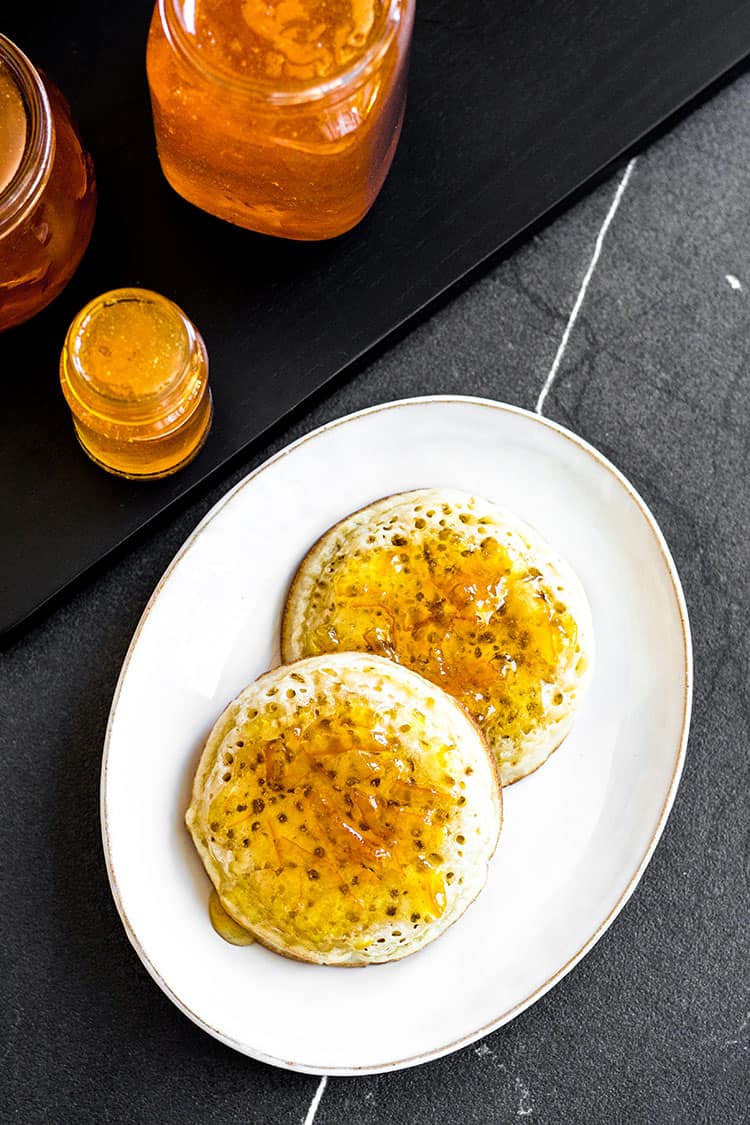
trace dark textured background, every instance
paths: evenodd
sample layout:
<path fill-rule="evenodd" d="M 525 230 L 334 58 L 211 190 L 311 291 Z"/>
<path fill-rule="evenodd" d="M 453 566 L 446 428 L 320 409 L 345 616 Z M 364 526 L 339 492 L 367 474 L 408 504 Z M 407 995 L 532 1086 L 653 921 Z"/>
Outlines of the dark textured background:
<path fill-rule="evenodd" d="M 411 1125 L 514 1122 L 733 1123 L 748 1121 L 750 1022 L 747 927 L 750 526 L 750 78 L 741 78 L 639 158 L 614 220 L 545 410 L 598 446 L 635 482 L 665 530 L 683 580 L 694 634 L 696 669 L 694 722 L 682 784 L 661 844 L 629 905 L 585 960 L 537 1005 L 479 1044 L 415 1070 L 382 1076 L 328 1080 L 315 1125 Z M 99 837 L 98 784 L 102 738 L 120 663 L 148 596 L 181 541 L 226 488 L 288 440 L 345 411 L 404 395 L 437 392 L 475 393 L 533 407 L 553 360 L 617 181 L 618 175 L 418 329 L 188 508 L 159 527 L 0 653 L 2 911 L 0 915 L 0 1119 L 14 1122 L 301 1125 L 318 1079 L 274 1070 L 236 1055 L 187 1022 L 149 979 L 126 940 L 109 895 Z"/>

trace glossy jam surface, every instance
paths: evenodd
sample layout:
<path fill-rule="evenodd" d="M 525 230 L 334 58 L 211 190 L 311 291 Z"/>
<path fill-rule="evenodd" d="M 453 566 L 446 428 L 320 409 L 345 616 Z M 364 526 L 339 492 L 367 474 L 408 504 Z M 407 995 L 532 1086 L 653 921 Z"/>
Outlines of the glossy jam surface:
<path fill-rule="evenodd" d="M 26 145 L 27 129 L 27 118 L 23 99 L 16 83 L 6 64 L 0 59 L 0 194 L 4 191 L 15 175 L 21 163 Z"/>
<path fill-rule="evenodd" d="M 37 313 L 58 295 L 74 274 L 90 240 L 96 209 L 96 189 L 93 165 L 71 120 L 67 103 L 52 82 L 43 77 L 49 109 L 39 102 L 35 111 L 47 120 L 39 122 L 39 131 L 50 130 L 46 172 L 41 167 L 45 157 L 39 155 L 41 179 L 30 185 L 27 193 L 17 191 L 17 181 L 12 179 L 0 193 L 0 330 L 19 324 Z M 6 119 L 5 128 L 13 130 L 18 141 L 18 122 L 14 124 Z M 5 106 L 17 106 L 14 98 L 7 99 L 7 85 Z M 14 154 L 5 167 L 5 173 L 16 159 Z M 31 81 L 43 81 L 37 74 Z M 0 183 L 4 176 L 0 166 Z"/>
<path fill-rule="evenodd" d="M 278 82 L 292 85 L 330 77 L 344 71 L 366 53 L 382 33 L 387 11 L 386 0 L 263 0 L 196 0 L 194 20 L 196 42 L 201 43 L 201 52 L 213 67 L 233 75 L 265 81 L 272 85 Z"/>
<path fill-rule="evenodd" d="M 442 853 L 451 832 L 451 820 L 465 802 L 460 781 L 446 775 L 446 755 L 450 749 L 431 746 L 425 732 L 425 715 L 416 708 L 405 708 L 400 715 L 378 710 L 357 692 L 338 693 L 334 702 L 323 692 L 299 705 L 291 705 L 287 689 L 281 689 L 278 713 L 267 707 L 250 710 L 247 720 L 220 751 L 221 784 L 208 806 L 206 846 L 221 871 L 221 898 L 232 914 L 320 950 L 342 945 L 365 946 L 379 925 L 398 938 L 441 916 L 446 906 L 446 889 L 457 876 Z"/>
<path fill-rule="evenodd" d="M 357 223 L 373 203 L 387 173 L 398 141 L 405 102 L 407 58 L 413 20 L 414 0 L 218 0 L 198 0 L 194 6 L 165 0 L 154 11 L 149 39 L 147 64 L 159 157 L 167 179 L 178 192 L 198 206 L 229 221 L 268 234 L 297 239 L 325 239 L 342 233 Z"/>
<path fill-rule="evenodd" d="M 202 340 L 187 317 L 171 301 L 148 290 L 117 290 L 93 300 L 73 321 L 62 353 L 60 371 L 62 388 L 72 412 L 77 435 L 84 449 L 99 465 L 113 472 L 134 478 L 163 476 L 182 466 L 196 454 L 205 439 L 211 417 L 207 357 Z"/>
<path fill-rule="evenodd" d="M 99 302 L 86 316 L 72 345 L 76 363 L 100 393 L 112 399 L 135 402 L 157 399 L 169 391 L 177 374 L 183 370 L 190 357 L 191 343 L 181 316 L 175 314 L 173 307 L 165 302 L 136 299 L 121 299 Z"/>
<path fill-rule="evenodd" d="M 546 696 L 558 677 L 559 663 L 575 649 L 577 627 L 566 606 L 552 597 L 539 570 L 529 566 L 488 530 L 479 542 L 450 527 L 440 527 L 433 511 L 416 516 L 413 538 L 394 532 L 390 548 L 361 546 L 341 554 L 335 561 L 332 582 L 326 581 L 312 607 L 304 640 L 305 655 L 339 651 L 361 650 L 384 656 L 418 671 L 459 700 L 489 736 L 498 733 L 517 742 L 534 728 L 545 704 L 563 702 Z M 481 526 L 478 517 L 464 513 L 459 517 L 464 525 Z"/>

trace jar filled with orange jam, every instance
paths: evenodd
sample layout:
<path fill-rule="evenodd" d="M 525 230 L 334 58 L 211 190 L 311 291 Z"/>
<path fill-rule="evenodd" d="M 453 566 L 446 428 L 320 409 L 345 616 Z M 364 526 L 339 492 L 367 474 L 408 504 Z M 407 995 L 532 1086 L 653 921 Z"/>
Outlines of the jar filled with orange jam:
<path fill-rule="evenodd" d="M 147 290 L 133 288 L 114 290 L 95 298 L 74 318 L 66 337 L 60 361 L 60 376 L 63 393 L 70 408 L 78 441 L 92 460 L 111 473 L 133 479 L 152 479 L 169 475 L 187 464 L 201 449 L 211 424 L 212 404 L 208 381 L 208 356 L 200 334 L 179 307 L 161 295 Z"/>
<path fill-rule="evenodd" d="M 147 65 L 159 157 L 167 180 L 186 200 L 223 219 L 258 232 L 294 239 L 315 240 L 336 236 L 355 226 L 371 207 L 387 175 L 399 138 L 404 111 L 409 48 L 414 16 L 414 0 L 158 0 L 153 16 L 147 49 Z"/>
<path fill-rule="evenodd" d="M 51 81 L 36 70 L 26 56 L 8 39 L 0 34 L 0 330 L 19 324 L 37 313 L 57 296 L 73 275 L 89 243 L 97 204 L 93 165 L 70 118 L 69 109 L 61 93 Z"/>

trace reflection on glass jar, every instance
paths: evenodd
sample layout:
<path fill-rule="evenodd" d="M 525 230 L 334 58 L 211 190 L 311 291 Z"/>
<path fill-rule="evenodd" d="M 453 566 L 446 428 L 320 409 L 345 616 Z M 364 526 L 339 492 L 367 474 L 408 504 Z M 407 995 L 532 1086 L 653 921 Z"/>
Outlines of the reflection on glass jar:
<path fill-rule="evenodd" d="M 36 314 L 58 295 L 75 272 L 90 239 L 96 207 L 96 189 L 92 161 L 82 146 L 63 96 L 52 82 L 37 71 L 23 53 L 8 39 L 0 34 L 0 330 L 16 325 Z"/>
<path fill-rule="evenodd" d="M 393 159 L 403 120 L 409 48 L 414 16 L 413 0 L 157 0 L 146 55 L 159 157 L 168 182 L 187 200 L 227 221 L 267 234 L 299 239 L 324 239 L 343 233 L 362 219 L 376 198 Z"/>

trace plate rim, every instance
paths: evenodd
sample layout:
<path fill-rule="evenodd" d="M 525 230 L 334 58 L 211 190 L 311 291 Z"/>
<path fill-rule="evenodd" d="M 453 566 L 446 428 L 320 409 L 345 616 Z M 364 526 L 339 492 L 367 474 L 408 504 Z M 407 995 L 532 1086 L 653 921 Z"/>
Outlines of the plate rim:
<path fill-rule="evenodd" d="M 147 972 L 170 1000 L 192 1022 L 225 1045 L 260 1062 L 297 1073 L 347 1077 L 390 1072 L 428 1063 L 468 1046 L 513 1020 L 547 993 L 581 961 L 605 933 L 628 902 L 645 872 L 663 833 L 675 799 L 684 766 L 691 719 L 693 688 L 693 647 L 687 607 L 679 575 L 665 537 L 645 500 L 619 469 L 593 445 L 558 422 L 523 407 L 480 396 L 439 394 L 402 398 L 370 406 L 325 422 L 277 451 L 237 482 L 208 510 L 171 559 L 148 600 L 131 639 L 119 673 L 105 731 L 100 779 L 100 821 L 103 851 L 111 893 L 127 937 Z M 682 726 L 675 750 L 673 771 L 656 825 L 644 852 L 615 904 L 577 951 L 529 995 L 491 1021 L 451 1042 L 421 1053 L 382 1063 L 337 1067 L 311 1065 L 264 1053 L 224 1034 L 190 1009 L 173 991 L 143 949 L 122 902 L 110 850 L 107 789 L 110 743 L 122 688 L 140 636 L 154 606 L 173 571 L 203 531 L 235 495 L 259 475 L 308 442 L 354 420 L 393 409 L 438 403 L 477 406 L 524 418 L 550 430 L 574 444 L 614 477 L 637 507 L 653 535 L 669 575 L 682 629 L 684 686 Z"/>

